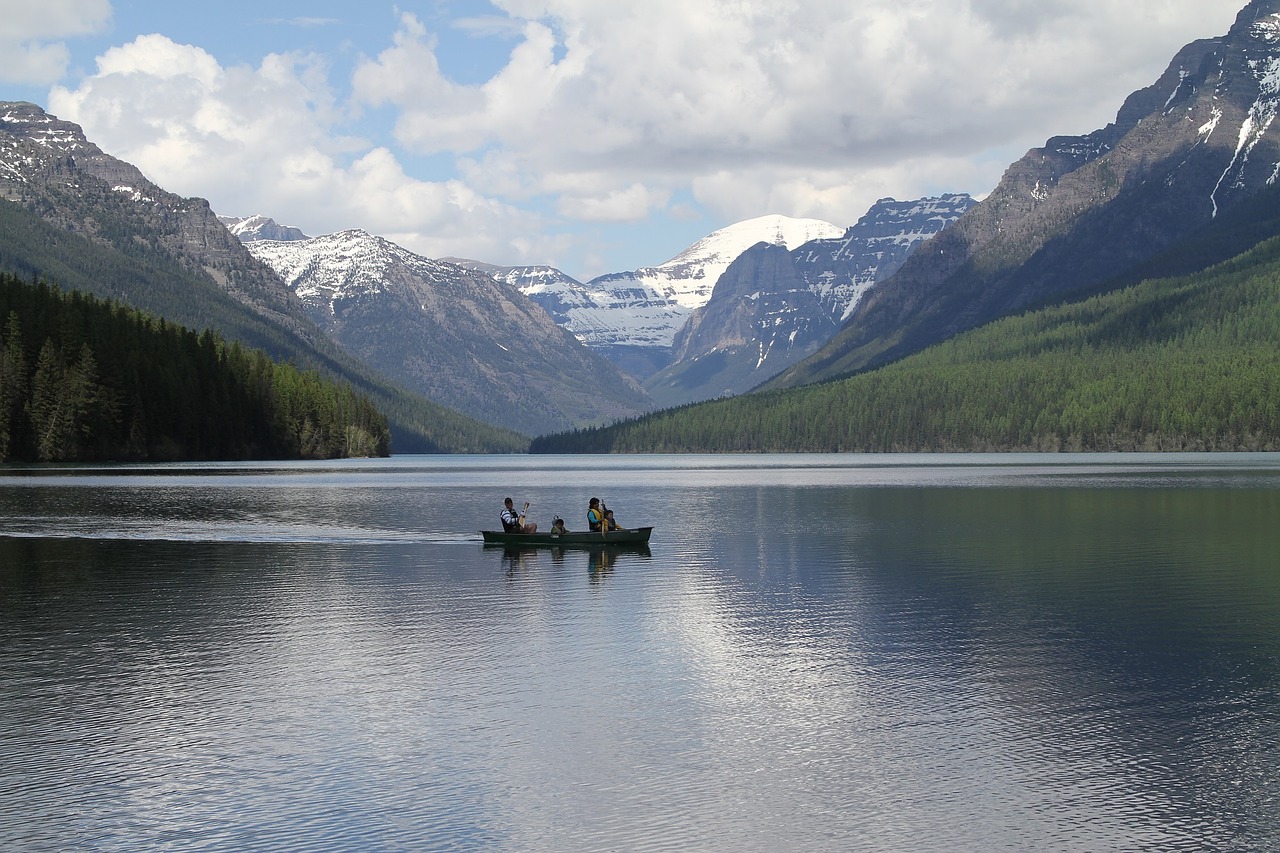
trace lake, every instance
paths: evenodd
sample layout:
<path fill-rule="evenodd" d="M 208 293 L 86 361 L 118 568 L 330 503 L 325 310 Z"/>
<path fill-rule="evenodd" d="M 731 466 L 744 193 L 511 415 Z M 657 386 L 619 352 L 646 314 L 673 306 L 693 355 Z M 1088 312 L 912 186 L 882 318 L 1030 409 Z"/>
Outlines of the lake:
<path fill-rule="evenodd" d="M 315 463 L 0 468 L 0 850 L 892 850 L 1271 850 L 1280 848 L 1280 457 L 1270 454 L 1069 455 L 417 456 Z M 512 496 L 544 530 L 557 513 L 582 530 L 588 497 L 601 496 L 624 526 L 656 525 L 648 549 L 508 549 L 483 546 L 477 531 L 496 527 L 503 497 Z"/>

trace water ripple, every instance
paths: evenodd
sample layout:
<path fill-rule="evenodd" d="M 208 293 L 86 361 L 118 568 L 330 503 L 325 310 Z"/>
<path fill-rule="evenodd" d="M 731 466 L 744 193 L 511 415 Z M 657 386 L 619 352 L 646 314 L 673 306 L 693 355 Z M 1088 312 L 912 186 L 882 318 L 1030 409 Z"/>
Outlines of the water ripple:
<path fill-rule="evenodd" d="M 1275 849 L 1280 838 L 1280 590 L 1275 577 L 1277 498 L 1265 490 L 1103 486 L 943 489 L 922 482 L 977 470 L 915 471 L 909 488 L 830 486 L 827 468 L 814 486 L 770 485 L 788 472 L 749 460 L 672 473 L 643 463 L 634 480 L 676 479 L 619 496 L 630 517 L 666 520 L 648 553 L 485 549 L 471 529 L 493 515 L 495 468 L 474 491 L 458 484 L 469 462 L 421 465 L 454 478 L 442 488 L 311 489 L 304 471 L 275 472 L 288 487 L 240 486 L 249 473 L 222 472 L 218 487 L 146 488 L 27 486 L 0 494 L 0 848 L 19 850 L 730 850 Z M 576 506 L 576 488 L 533 494 L 539 507 Z M 574 477 L 606 479 L 585 466 Z"/>

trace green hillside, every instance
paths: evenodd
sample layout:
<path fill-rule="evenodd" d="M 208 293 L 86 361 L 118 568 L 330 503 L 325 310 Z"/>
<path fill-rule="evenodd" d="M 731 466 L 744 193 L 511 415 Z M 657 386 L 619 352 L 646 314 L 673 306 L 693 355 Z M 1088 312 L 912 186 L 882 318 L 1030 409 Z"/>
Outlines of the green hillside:
<path fill-rule="evenodd" d="M 359 393 L 370 398 L 389 419 L 396 452 L 520 452 L 528 440 L 511 431 L 484 424 L 404 390 L 360 364 L 326 339 L 318 329 L 307 329 L 272 305 L 256 312 L 219 288 L 206 270 L 195 270 L 179 256 L 160 251 L 139 236 L 142 228 L 113 207 L 102 207 L 95 215 L 102 228 L 112 227 L 110 244 L 52 226 L 19 204 L 0 199 L 0 269 L 26 281 L 45 280 L 70 290 L 116 300 L 193 329 L 211 328 L 227 339 L 264 351 L 276 361 L 290 362 L 334 380 L 351 384 Z M 234 269 L 220 274 L 235 275 Z"/>
<path fill-rule="evenodd" d="M 36 462 L 198 459 L 291 459 L 389 455 L 390 436 L 386 417 L 348 385 L 325 380 L 317 374 L 272 362 L 261 350 L 248 350 L 206 331 L 200 334 L 114 303 L 0 275 L 0 461 Z"/>
<path fill-rule="evenodd" d="M 532 452 L 1009 451 L 1280 450 L 1280 237 L 1225 263 L 1185 277 L 1145 281 L 1128 289 L 1000 320 L 880 369 L 824 384 L 767 392 L 660 412 L 607 427 L 538 438 Z"/>

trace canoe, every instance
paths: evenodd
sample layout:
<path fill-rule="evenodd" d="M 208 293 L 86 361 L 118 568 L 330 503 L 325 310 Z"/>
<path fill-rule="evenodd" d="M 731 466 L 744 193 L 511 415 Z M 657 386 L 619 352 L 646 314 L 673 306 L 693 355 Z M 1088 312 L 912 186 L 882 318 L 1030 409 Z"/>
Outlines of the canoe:
<path fill-rule="evenodd" d="M 541 533 L 527 534 L 485 530 L 481 532 L 485 544 L 530 546 L 587 547 L 614 546 L 640 546 L 648 543 L 653 527 L 648 527 L 613 530 L 607 533 L 583 531 L 572 531 L 561 534 Z"/>

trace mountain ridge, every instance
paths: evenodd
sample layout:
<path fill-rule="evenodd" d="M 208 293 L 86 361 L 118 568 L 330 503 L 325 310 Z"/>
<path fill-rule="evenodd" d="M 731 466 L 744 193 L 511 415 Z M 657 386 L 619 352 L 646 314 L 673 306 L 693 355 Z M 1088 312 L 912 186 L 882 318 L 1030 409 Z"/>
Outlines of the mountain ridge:
<path fill-rule="evenodd" d="M 524 449 L 516 433 L 470 419 L 404 391 L 342 351 L 307 316 L 303 305 L 267 266 L 259 261 L 219 221 L 203 198 L 184 199 L 153 184 L 135 167 L 106 154 L 84 136 L 82 129 L 26 102 L 0 102 L 0 267 L 26 278 L 51 278 L 61 285 L 119 301 L 196 330 L 213 328 L 226 337 L 347 382 L 369 395 L 390 420 L 396 452 L 468 452 Z"/>
<path fill-rule="evenodd" d="M 251 253 L 277 272 L 303 304 L 312 320 L 349 351 L 404 386 L 463 413 L 526 434 L 539 434 L 629 417 L 653 408 L 643 389 L 554 323 L 553 318 L 518 291 L 482 272 L 420 256 L 392 242 L 357 228 L 328 235 L 292 241 L 254 240 L 245 243 Z"/>
<path fill-rule="evenodd" d="M 1113 123 L 1085 135 L 1054 137 L 1010 166 L 995 190 L 959 221 L 906 262 L 898 272 L 871 290 L 840 332 L 824 348 L 765 384 L 774 389 L 830 379 L 888 362 L 990 320 L 1034 305 L 1105 289 L 1180 241 L 1192 240 L 1197 231 L 1276 180 L 1280 151 L 1272 124 L 1280 99 L 1280 0 L 1254 0 L 1242 10 L 1226 36 L 1193 41 L 1178 51 L 1157 82 L 1126 97 Z"/>
<path fill-rule="evenodd" d="M 789 252 L 784 247 L 760 243 L 744 252 L 722 274 L 706 304 L 694 310 L 673 343 L 671 362 L 646 380 L 645 387 L 664 406 L 744 393 L 821 348 L 836 332 L 873 284 L 892 274 L 927 241 L 959 219 L 976 202 L 966 194 L 949 194 L 906 201 L 883 197 L 839 237 L 813 239 Z"/>
<path fill-rule="evenodd" d="M 451 259 L 461 265 L 485 271 L 521 290 L 590 348 L 610 359 L 625 372 L 642 380 L 668 363 L 672 342 L 692 311 L 708 300 L 718 278 L 739 254 L 758 242 L 782 243 L 792 248 L 819 236 L 839 237 L 845 230 L 826 221 L 770 214 L 737 222 L 708 234 L 663 263 L 634 270 L 606 273 L 583 283 L 551 267 L 541 265 L 504 267 L 467 259 Z"/>

